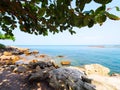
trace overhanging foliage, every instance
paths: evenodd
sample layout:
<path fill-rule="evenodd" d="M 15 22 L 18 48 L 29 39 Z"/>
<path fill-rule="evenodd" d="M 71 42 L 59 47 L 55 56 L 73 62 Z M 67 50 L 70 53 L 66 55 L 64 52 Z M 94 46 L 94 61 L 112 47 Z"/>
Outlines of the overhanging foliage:
<path fill-rule="evenodd" d="M 113 1 L 112 0 L 0 0 L 0 25 L 2 29 L 5 33 L 4 37 L 8 36 L 12 38 L 10 39 L 14 39 L 13 30 L 18 27 L 20 28 L 20 30 L 31 34 L 42 35 L 47 36 L 49 31 L 50 32 L 54 34 L 57 33 L 65 31 L 63 30 L 67 30 L 72 34 L 74 34 L 76 32 L 72 30 L 74 26 L 75 27 L 81 28 L 87 26 L 90 28 L 91 27 L 95 24 L 99 23 L 101 25 L 105 22 L 107 18 L 114 20 L 120 20 L 120 18 L 114 15 L 109 13 L 107 9 L 106 11 L 106 4 L 107 4 Z M 92 1 L 96 2 L 94 3 L 96 4 L 100 4 L 102 5 L 94 10 L 90 9 L 89 11 L 85 11 L 84 9 L 86 4 L 91 4 Z M 75 6 L 73 8 L 72 3 L 73 2 L 75 2 Z M 115 8 L 119 11 L 120 9 L 117 7 Z M 2 35 L 0 35 L 0 39 L 2 39 Z"/>

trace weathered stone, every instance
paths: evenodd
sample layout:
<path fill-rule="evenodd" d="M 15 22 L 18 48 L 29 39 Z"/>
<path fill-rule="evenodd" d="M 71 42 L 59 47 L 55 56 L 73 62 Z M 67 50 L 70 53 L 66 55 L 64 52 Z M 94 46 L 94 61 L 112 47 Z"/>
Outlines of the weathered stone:
<path fill-rule="evenodd" d="M 37 67 L 35 66 L 39 66 L 41 69 L 45 69 L 44 68 L 53 66 L 53 63 L 49 62 L 39 61 L 35 63 L 31 63 L 31 68 L 35 69 Z"/>
<path fill-rule="evenodd" d="M 10 69 L 13 70 L 16 68 L 16 65 L 9 65 Z"/>
<path fill-rule="evenodd" d="M 29 78 L 30 83 L 32 81 L 37 81 L 44 80 L 48 78 L 48 73 L 50 69 L 44 68 L 46 69 L 42 69 L 38 71 L 37 69 L 35 73 L 31 73 L 30 77 Z M 38 69 L 38 66 L 37 67 Z"/>
<path fill-rule="evenodd" d="M 20 66 L 16 67 L 13 71 L 15 72 L 22 73 L 27 71 L 27 67 L 25 66 Z"/>
<path fill-rule="evenodd" d="M 32 81 L 39 81 L 45 79 L 43 78 L 44 76 L 43 72 L 40 71 L 36 73 L 32 73 L 30 77 L 29 78 L 30 83 Z"/>
<path fill-rule="evenodd" d="M 111 76 L 105 76 L 94 74 L 87 76 L 92 79 L 92 84 L 96 86 L 96 90 L 120 90 L 120 77 L 114 77 L 116 76 L 109 77 Z"/>
<path fill-rule="evenodd" d="M 39 61 L 34 59 L 33 60 L 29 60 L 29 63 L 37 63 Z"/>
<path fill-rule="evenodd" d="M 40 58 L 44 58 L 48 55 L 42 54 L 38 57 Z"/>
<path fill-rule="evenodd" d="M 32 54 L 32 52 L 28 51 L 26 51 L 23 53 L 27 56 Z"/>
<path fill-rule="evenodd" d="M 65 57 L 63 55 L 58 55 L 57 57 L 61 58 Z"/>
<path fill-rule="evenodd" d="M 72 63 L 69 61 L 61 61 L 61 65 L 70 65 Z"/>
<path fill-rule="evenodd" d="M 39 61 L 36 63 L 32 63 L 29 65 L 28 66 L 28 67 L 34 69 L 32 70 L 36 70 L 30 74 L 29 80 L 30 82 L 33 81 L 44 80 L 48 78 L 49 76 L 48 77 L 48 72 L 54 69 L 55 69 L 55 68 L 51 62 L 47 62 Z"/>
<path fill-rule="evenodd" d="M 96 86 L 89 83 L 85 83 L 84 86 L 87 90 L 95 90 L 96 87 L 94 87 Z"/>
<path fill-rule="evenodd" d="M 84 74 L 84 73 L 79 70 L 70 68 L 68 67 L 63 67 L 61 68 L 60 68 L 49 71 L 49 81 L 50 85 L 56 89 L 57 90 L 64 90 L 62 89 L 69 90 L 95 90 L 95 87 L 89 83 L 90 84 L 86 84 L 89 82 L 86 82 L 86 81 L 82 79 L 82 77 L 86 77 L 87 78 Z"/>
<path fill-rule="evenodd" d="M 32 54 L 38 54 L 40 52 L 38 50 L 34 50 L 33 52 L 32 50 Z"/>
<path fill-rule="evenodd" d="M 20 59 L 20 57 L 15 55 L 8 56 L 2 55 L 0 58 L 0 64 L 15 64 L 16 61 Z"/>
<path fill-rule="evenodd" d="M 41 70 L 40 66 L 36 66 L 36 71 L 40 71 Z"/>
<path fill-rule="evenodd" d="M 11 56 L 13 54 L 10 52 L 5 51 L 3 54 L 6 56 Z"/>
<path fill-rule="evenodd" d="M 110 69 L 103 66 L 99 64 L 90 64 L 92 65 L 87 65 L 83 66 L 83 71 L 88 75 L 92 74 L 96 74 L 106 76 L 107 75 L 108 76 L 109 71 L 110 73 Z"/>

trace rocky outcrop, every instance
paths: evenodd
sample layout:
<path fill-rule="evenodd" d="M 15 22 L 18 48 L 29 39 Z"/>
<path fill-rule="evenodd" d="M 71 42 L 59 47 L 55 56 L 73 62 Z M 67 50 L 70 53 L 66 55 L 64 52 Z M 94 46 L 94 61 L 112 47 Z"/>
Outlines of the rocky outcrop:
<path fill-rule="evenodd" d="M 2 54 L 8 52 L 12 53 L 14 55 L 19 55 L 25 53 L 23 52 L 27 50 L 28 49 L 24 49 L 11 46 L 6 46 L 4 49 L 0 50 L 0 54 L 1 52 Z"/>
<path fill-rule="evenodd" d="M 65 90 L 63 89 L 68 90 L 95 90 L 95 86 L 91 84 L 91 79 L 87 78 L 83 72 L 74 68 L 64 67 L 60 67 L 60 68 L 53 66 L 55 65 L 51 62 L 46 62 L 40 61 L 36 63 L 32 63 L 27 66 L 32 70 L 32 74 L 31 72 L 28 79 L 30 83 L 31 82 L 34 82 L 44 80 L 48 82 L 50 86 L 54 88 L 56 90 Z"/>
<path fill-rule="evenodd" d="M 109 74 L 110 70 L 106 67 L 103 66 L 99 64 L 92 64 L 90 65 L 86 65 L 82 67 L 78 68 L 80 67 L 71 67 L 69 68 L 74 68 L 80 70 L 82 70 L 87 76 L 87 77 L 91 79 L 91 84 L 96 86 L 96 90 L 120 90 L 120 74 L 113 74 L 110 76 Z"/>
<path fill-rule="evenodd" d="M 20 73 L 22 74 L 16 73 L 14 73 L 9 71 L 9 72 L 4 70 L 4 71 L 1 72 L 1 69 L 0 72 L 0 90 L 55 90 L 53 88 L 48 85 L 49 84 L 43 81 L 35 82 L 31 83 L 27 81 L 29 80 L 25 77 L 27 77 L 27 74 L 24 74 Z"/>
<path fill-rule="evenodd" d="M 96 74 L 104 76 L 108 76 L 108 74 L 110 71 L 110 69 L 99 64 L 92 64 L 88 65 L 85 65 L 80 69 L 85 72 L 86 75 Z"/>
<path fill-rule="evenodd" d="M 14 63 L 20 59 L 20 57 L 19 56 L 13 55 L 9 56 L 3 55 L 1 56 L 0 57 L 0 65 L 9 64 L 16 64 Z M 7 55 L 8 55 L 8 54 L 7 53 Z"/>
<path fill-rule="evenodd" d="M 53 88 L 54 86 L 55 90 L 95 90 L 95 85 L 94 87 L 91 83 L 90 85 L 90 79 L 87 78 L 84 74 L 84 73 L 79 71 L 79 70 L 66 67 L 60 67 L 62 68 L 55 69 L 50 71 L 49 74 L 49 83 Z"/>
<path fill-rule="evenodd" d="M 32 51 L 33 54 L 38 54 L 40 52 L 37 50 Z"/>
<path fill-rule="evenodd" d="M 39 61 L 35 63 L 31 63 L 27 66 L 35 72 L 30 73 L 29 78 L 30 83 L 31 82 L 36 81 L 44 80 L 48 78 L 48 72 L 54 69 L 56 69 L 56 68 L 52 62 L 47 62 Z"/>
<path fill-rule="evenodd" d="M 2 54 L 6 56 L 11 56 L 12 54 L 13 53 L 9 52 L 6 51 Z"/>
<path fill-rule="evenodd" d="M 28 70 L 27 66 L 23 65 L 21 65 L 17 67 L 13 70 L 13 72 L 22 73 L 26 72 Z"/>
<path fill-rule="evenodd" d="M 93 74 L 95 75 L 88 75 L 88 77 L 92 79 L 92 84 L 96 86 L 96 90 L 120 90 L 120 77 L 116 76 L 118 77 L 112 76 L 104 76 Z"/>

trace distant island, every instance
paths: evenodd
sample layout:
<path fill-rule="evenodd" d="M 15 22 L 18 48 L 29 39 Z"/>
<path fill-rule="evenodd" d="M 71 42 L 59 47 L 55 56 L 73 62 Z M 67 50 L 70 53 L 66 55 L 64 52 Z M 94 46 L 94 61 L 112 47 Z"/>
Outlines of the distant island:
<path fill-rule="evenodd" d="M 100 48 L 120 48 L 120 45 L 90 45 L 87 47 L 91 47 Z"/>

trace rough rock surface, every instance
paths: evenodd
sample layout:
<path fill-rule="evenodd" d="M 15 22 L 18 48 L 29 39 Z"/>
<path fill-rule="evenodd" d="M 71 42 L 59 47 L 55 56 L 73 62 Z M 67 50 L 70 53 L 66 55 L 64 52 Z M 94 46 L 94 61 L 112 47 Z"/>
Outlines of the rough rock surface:
<path fill-rule="evenodd" d="M 110 69 L 99 64 L 89 64 L 91 65 L 86 65 L 82 68 L 84 72 L 88 75 L 92 74 L 96 74 L 104 76 L 108 76 L 108 74 L 110 71 Z"/>
<path fill-rule="evenodd" d="M 112 77 L 108 76 L 104 76 L 93 74 L 95 75 L 89 75 L 88 77 L 92 79 L 92 84 L 96 86 L 96 90 L 120 90 L 120 75 L 119 77 L 117 76 L 110 76 Z"/>
<path fill-rule="evenodd" d="M 1 56 L 0 57 L 0 65 L 9 64 L 13 64 L 20 59 L 20 57 L 16 55 L 7 56 L 3 55 Z"/>
<path fill-rule="evenodd" d="M 41 61 L 40 63 L 40 61 L 36 63 L 32 63 L 32 64 L 28 66 L 32 69 L 34 69 L 34 72 L 30 73 L 29 78 L 28 77 L 29 82 L 39 81 L 44 80 L 48 82 L 50 86 L 54 88 L 56 90 L 95 90 L 95 85 L 94 87 L 91 83 L 91 79 L 89 79 L 85 76 L 83 72 L 79 70 L 74 68 L 64 67 L 57 68 L 50 62 L 43 62 Z"/>
<path fill-rule="evenodd" d="M 13 54 L 10 52 L 5 51 L 3 54 L 6 56 L 11 56 Z"/>
<path fill-rule="evenodd" d="M 88 81 L 88 78 L 83 74 L 84 73 L 79 71 L 79 70 L 66 67 L 60 67 L 62 68 L 55 69 L 50 71 L 49 74 L 49 84 L 57 90 L 95 90 L 95 85 L 94 87 L 91 83 L 90 85 L 90 82 L 86 82 Z"/>
<path fill-rule="evenodd" d="M 15 72 L 22 73 L 27 71 L 29 69 L 24 65 L 23 65 L 16 67 L 13 71 Z"/>
<path fill-rule="evenodd" d="M 12 46 L 6 46 L 4 49 L 0 49 L 0 53 L 4 54 L 4 52 L 9 52 L 13 54 L 14 55 L 18 55 L 22 54 L 26 51 L 28 51 L 28 49 L 24 48 L 20 48 Z"/>
<path fill-rule="evenodd" d="M 44 81 L 37 82 L 29 83 L 26 77 L 27 77 L 26 74 L 21 74 L 13 73 L 9 71 L 4 71 L 0 72 L 0 90 L 55 90 L 53 88 L 48 85 L 49 84 Z"/>
<path fill-rule="evenodd" d="M 31 63 L 31 64 L 27 66 L 32 69 L 33 69 L 34 72 L 30 73 L 29 78 L 29 80 L 30 82 L 43 80 L 47 79 L 49 76 L 48 77 L 48 72 L 54 69 L 56 69 L 56 68 L 52 62 L 46 62 L 40 61 L 36 63 Z"/>

